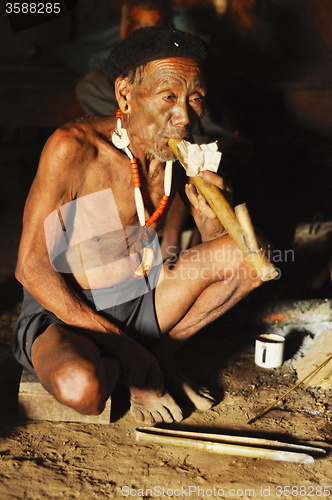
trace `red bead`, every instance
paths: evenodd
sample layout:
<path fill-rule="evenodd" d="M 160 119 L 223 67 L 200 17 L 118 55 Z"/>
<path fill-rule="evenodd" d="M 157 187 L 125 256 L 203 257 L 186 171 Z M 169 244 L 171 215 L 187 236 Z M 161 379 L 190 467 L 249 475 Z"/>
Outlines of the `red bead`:
<path fill-rule="evenodd" d="M 120 118 L 121 120 L 121 110 L 119 109 L 116 114 L 116 119 Z"/>
<path fill-rule="evenodd" d="M 158 219 L 160 215 L 162 215 L 163 212 L 167 203 L 169 196 L 168 196 L 164 194 L 160 202 L 158 207 L 154 212 L 150 218 L 146 221 L 145 226 L 148 227 Z M 140 180 L 139 172 L 137 163 L 137 159 L 134 157 L 130 159 L 129 159 L 132 169 L 133 179 L 134 183 L 134 187 L 137 188 L 141 187 Z M 117 116 L 119 112 L 119 117 L 121 117 L 121 113 L 119 109 Z"/>

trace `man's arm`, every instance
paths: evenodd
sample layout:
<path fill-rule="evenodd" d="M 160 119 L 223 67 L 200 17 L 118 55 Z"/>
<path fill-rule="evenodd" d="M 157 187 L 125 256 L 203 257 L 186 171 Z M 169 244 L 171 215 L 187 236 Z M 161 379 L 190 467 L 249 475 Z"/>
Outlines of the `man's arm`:
<path fill-rule="evenodd" d="M 162 387 L 161 374 L 154 358 L 149 352 L 127 336 L 112 323 L 92 309 L 52 266 L 48 254 L 44 230 L 44 222 L 49 214 L 75 199 L 79 194 L 85 174 L 85 166 L 92 160 L 89 145 L 84 143 L 84 133 L 77 133 L 63 128 L 55 132 L 46 145 L 43 151 L 36 177 L 31 188 L 26 204 L 23 221 L 23 229 L 19 252 L 16 276 L 21 283 L 40 303 L 70 327 L 95 340 L 98 345 L 118 359 L 122 367 L 123 381 L 131 385 L 140 385 L 144 383 L 148 375 L 157 380 L 158 389 Z"/>

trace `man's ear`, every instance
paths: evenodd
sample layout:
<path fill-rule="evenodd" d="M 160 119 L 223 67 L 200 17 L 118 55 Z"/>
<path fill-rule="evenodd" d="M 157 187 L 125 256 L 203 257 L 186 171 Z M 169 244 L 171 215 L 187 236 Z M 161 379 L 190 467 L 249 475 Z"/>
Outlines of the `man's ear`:
<path fill-rule="evenodd" d="M 123 114 L 127 114 L 131 112 L 131 103 L 132 89 L 132 85 L 128 82 L 128 78 L 118 77 L 115 82 L 115 95 L 120 109 Z"/>

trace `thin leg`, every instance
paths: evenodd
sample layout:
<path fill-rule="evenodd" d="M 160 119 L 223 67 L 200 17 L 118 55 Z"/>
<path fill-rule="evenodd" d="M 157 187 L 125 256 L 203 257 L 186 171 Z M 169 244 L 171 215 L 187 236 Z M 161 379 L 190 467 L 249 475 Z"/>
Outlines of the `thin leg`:
<path fill-rule="evenodd" d="M 230 237 L 226 236 L 216 240 L 206 243 L 182 253 L 174 266 L 168 263 L 165 264 L 165 277 L 157 287 L 155 303 L 159 324 L 164 336 L 153 350 L 165 379 L 165 385 L 171 393 L 192 401 L 196 408 L 203 410 L 211 407 L 214 401 L 206 389 L 195 384 L 186 377 L 175 364 L 174 355 L 184 342 L 198 331 L 222 315 L 248 293 L 262 283 L 256 272 L 244 258 Z"/>

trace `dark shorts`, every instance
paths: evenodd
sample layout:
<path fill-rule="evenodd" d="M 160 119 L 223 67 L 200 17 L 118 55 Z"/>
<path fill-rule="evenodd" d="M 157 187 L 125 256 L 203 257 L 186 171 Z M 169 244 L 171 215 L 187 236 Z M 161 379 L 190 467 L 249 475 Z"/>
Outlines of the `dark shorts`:
<path fill-rule="evenodd" d="M 115 306 L 104 308 L 98 312 L 120 328 L 129 336 L 146 347 L 160 339 L 161 334 L 156 315 L 154 299 L 155 287 L 145 294 L 133 299 Z M 31 348 L 35 339 L 44 332 L 51 324 L 66 325 L 51 312 L 45 309 L 27 290 L 23 289 L 24 295 L 22 306 L 22 310 L 14 329 L 13 346 L 13 353 L 18 362 L 31 372 L 35 374 L 31 360 Z M 105 296 L 105 305 L 110 291 L 114 291 L 115 286 L 111 289 L 101 289 L 93 291 L 94 296 L 98 295 L 102 301 Z M 96 309 L 94 299 L 90 290 L 83 290 L 82 293 L 86 300 L 95 311 Z M 152 269 L 148 276 L 153 272 L 155 280 L 157 280 L 161 270 L 161 266 Z M 119 288 L 121 295 L 128 294 L 127 289 L 127 283 L 124 288 L 121 284 Z"/>

